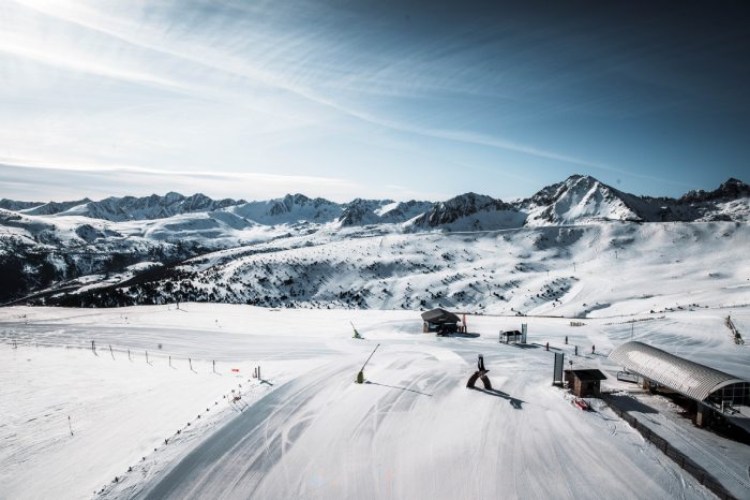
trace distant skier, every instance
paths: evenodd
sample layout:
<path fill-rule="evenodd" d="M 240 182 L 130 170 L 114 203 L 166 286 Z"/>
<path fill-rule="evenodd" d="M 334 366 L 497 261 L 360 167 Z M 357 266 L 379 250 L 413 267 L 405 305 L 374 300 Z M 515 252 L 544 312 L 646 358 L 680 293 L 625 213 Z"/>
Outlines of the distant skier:
<path fill-rule="evenodd" d="M 592 354 L 595 354 L 595 345 L 592 345 Z"/>

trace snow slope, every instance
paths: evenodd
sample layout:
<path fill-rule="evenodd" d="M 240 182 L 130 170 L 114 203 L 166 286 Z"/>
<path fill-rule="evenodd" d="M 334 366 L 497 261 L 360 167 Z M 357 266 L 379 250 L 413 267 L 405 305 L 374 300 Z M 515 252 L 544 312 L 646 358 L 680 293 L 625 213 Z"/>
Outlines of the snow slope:
<path fill-rule="evenodd" d="M 41 498 L 54 491 L 56 498 L 82 498 L 97 490 L 99 498 L 625 498 L 708 498 L 712 495 L 606 408 L 587 414 L 573 407 L 563 393 L 550 385 L 551 353 L 539 347 L 547 342 L 566 353 L 576 366 L 602 367 L 612 380 L 615 370 L 604 355 L 631 336 L 745 378 L 750 378 L 747 346 L 736 346 L 722 326 L 725 309 L 668 312 L 649 321 L 629 323 L 631 316 L 586 320 L 583 326 L 571 327 L 565 319 L 468 316 L 469 331 L 479 337 L 443 338 L 422 334 L 419 314 L 411 311 L 279 310 L 227 305 L 181 304 L 181 310 L 168 306 L 92 310 L 18 307 L 0 309 L 0 384 L 13 390 L 0 400 L 0 412 L 14 416 L 0 427 L 0 441 L 11 444 L 0 451 L 1 498 Z M 483 353 L 496 392 L 469 391 L 463 387 L 479 353 Z M 521 320 L 529 324 L 531 348 L 524 349 L 497 343 L 497 331 L 518 327 Z M 248 406 L 232 408 L 221 398 L 240 382 Z M 357 371 L 376 343 L 381 345 L 365 371 L 368 384 L 352 384 Z M 750 309 L 743 307 L 731 310 L 740 331 L 750 325 Z M 267 383 L 257 383 L 247 372 L 260 364 Z M 351 320 L 367 340 L 351 339 Z M 65 415 L 72 415 L 75 435 L 69 436 Z M 186 367 L 187 357 L 194 359 L 197 375 Z M 123 354 L 128 348 L 137 355 L 133 363 Z M 156 354 L 146 366 L 144 349 Z M 95 339 L 99 356 L 86 349 Z M 175 369 L 168 368 L 166 355 L 172 355 Z M 592 343 L 602 355 L 587 354 Z M 580 356 L 572 356 L 573 345 L 581 346 Z M 232 366 L 241 368 L 241 379 L 231 372 Z M 109 356 L 108 343 L 115 349 L 115 361 Z M 215 358 L 218 374 L 209 371 Z"/>
<path fill-rule="evenodd" d="M 740 223 L 714 222 L 709 223 L 599 224 L 580 226 L 529 228 L 489 232 L 344 234 L 337 232 L 295 237 L 208 254 L 183 262 L 171 274 L 149 282 L 69 297 L 82 304 L 100 304 L 112 300 L 124 304 L 190 300 L 255 304 L 268 307 L 410 309 L 445 307 L 473 312 L 581 317 L 632 314 L 660 314 L 670 309 L 741 304 L 750 304 L 750 273 L 744 259 L 744 250 L 750 242 L 750 228 Z"/>

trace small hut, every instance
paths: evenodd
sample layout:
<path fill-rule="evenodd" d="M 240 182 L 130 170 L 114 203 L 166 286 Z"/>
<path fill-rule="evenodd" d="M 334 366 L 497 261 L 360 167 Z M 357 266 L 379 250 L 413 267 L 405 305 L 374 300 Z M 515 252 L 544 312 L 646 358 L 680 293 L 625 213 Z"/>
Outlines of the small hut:
<path fill-rule="evenodd" d="M 500 337 L 501 335 L 501 340 L 505 342 L 506 344 L 512 342 L 517 342 L 521 341 L 523 337 L 521 331 L 515 330 L 509 330 L 507 331 L 501 332 Z"/>
<path fill-rule="evenodd" d="M 458 323 L 460 322 L 460 318 L 455 314 L 441 308 L 437 308 L 422 313 L 421 316 L 423 320 L 423 333 L 435 332 L 439 335 L 443 334 L 454 333 L 458 331 Z"/>
<path fill-rule="evenodd" d="M 599 369 L 569 369 L 565 371 L 565 379 L 572 393 L 578 397 L 598 397 L 600 394 L 600 381 L 607 378 Z"/>

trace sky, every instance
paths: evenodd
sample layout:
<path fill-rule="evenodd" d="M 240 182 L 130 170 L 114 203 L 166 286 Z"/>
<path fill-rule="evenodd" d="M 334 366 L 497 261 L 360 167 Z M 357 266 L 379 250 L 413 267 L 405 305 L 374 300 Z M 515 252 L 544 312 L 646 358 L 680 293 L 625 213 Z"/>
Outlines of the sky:
<path fill-rule="evenodd" d="M 357 197 L 442 200 L 469 191 L 509 200 L 529 195 L 572 174 L 587 174 L 624 191 L 636 194 L 678 196 L 692 189 L 713 189 L 731 176 L 750 182 L 750 3 L 741 1 L 549 2 L 366 0 L 90 0 L 1 0 L 0 5 L 0 197 L 40 201 L 177 192 L 249 199 L 266 199 L 297 192 L 344 202 Z"/>

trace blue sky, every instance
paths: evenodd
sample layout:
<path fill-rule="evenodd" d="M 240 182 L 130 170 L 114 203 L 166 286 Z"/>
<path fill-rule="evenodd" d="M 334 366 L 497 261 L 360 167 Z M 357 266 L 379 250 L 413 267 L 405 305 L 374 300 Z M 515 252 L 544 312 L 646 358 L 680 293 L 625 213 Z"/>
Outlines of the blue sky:
<path fill-rule="evenodd" d="M 732 175 L 748 182 L 750 143 L 750 9 L 742 2 L 522 2 L 438 2 L 374 0 L 216 1 L 111 1 L 5 0 L 0 11 L 0 197 L 44 200 L 171 191 L 262 200 L 293 191 L 343 201 L 358 197 L 443 199 L 469 190 L 507 199 L 529 195 L 574 173 L 588 174 L 623 190 L 639 194 L 677 196 L 691 189 L 712 189 Z"/>

